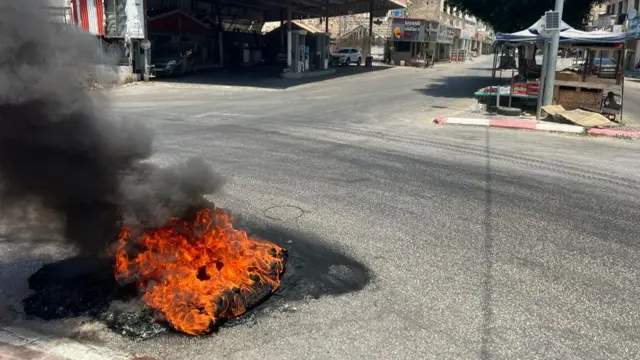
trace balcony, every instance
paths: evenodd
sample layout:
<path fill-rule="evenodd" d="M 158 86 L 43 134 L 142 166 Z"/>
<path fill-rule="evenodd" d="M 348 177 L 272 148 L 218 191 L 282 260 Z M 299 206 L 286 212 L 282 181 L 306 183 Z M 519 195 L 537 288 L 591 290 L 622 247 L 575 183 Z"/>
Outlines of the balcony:
<path fill-rule="evenodd" d="M 464 24 L 463 23 L 463 19 L 458 17 L 457 16 L 442 12 L 441 15 L 440 21 L 446 25 L 458 29 L 462 29 Z"/>
<path fill-rule="evenodd" d="M 72 13 L 70 7 L 54 6 L 46 7 L 50 15 L 52 21 L 56 23 L 65 24 L 69 25 L 72 24 Z"/>
<path fill-rule="evenodd" d="M 617 19 L 617 15 L 604 15 L 592 21 L 591 28 L 595 30 L 611 30 L 615 24 Z"/>

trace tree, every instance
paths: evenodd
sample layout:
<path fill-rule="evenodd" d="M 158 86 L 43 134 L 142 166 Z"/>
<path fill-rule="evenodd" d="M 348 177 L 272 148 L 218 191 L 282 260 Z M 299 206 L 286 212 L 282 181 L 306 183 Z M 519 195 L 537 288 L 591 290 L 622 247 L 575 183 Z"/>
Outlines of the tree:
<path fill-rule="evenodd" d="M 555 6 L 555 0 L 445 0 L 446 4 L 456 8 L 475 17 L 488 24 L 497 32 L 503 32 L 508 33 L 522 30 L 533 24 L 540 19 L 546 11 L 553 10 Z M 565 0 L 563 15 L 563 20 L 572 27 L 579 29 L 584 28 L 587 24 L 592 6 L 600 4 L 605 0 Z"/>

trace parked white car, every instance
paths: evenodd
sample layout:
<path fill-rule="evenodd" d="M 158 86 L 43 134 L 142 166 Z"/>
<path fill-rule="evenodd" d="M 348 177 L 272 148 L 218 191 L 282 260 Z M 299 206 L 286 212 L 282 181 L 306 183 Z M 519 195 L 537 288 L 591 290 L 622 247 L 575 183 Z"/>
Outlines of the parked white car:
<path fill-rule="evenodd" d="M 362 63 L 362 55 L 359 49 L 355 48 L 339 48 L 331 54 L 332 64 L 337 65 L 341 65 L 348 66 L 354 63 L 359 67 Z"/>

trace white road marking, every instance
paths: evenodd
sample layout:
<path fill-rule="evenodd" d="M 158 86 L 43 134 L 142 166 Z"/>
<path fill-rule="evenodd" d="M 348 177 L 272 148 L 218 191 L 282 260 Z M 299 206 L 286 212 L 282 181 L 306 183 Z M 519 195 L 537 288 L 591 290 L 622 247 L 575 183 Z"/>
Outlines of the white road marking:
<path fill-rule="evenodd" d="M 242 117 L 256 117 L 256 115 L 244 114 L 235 113 L 215 112 L 206 112 L 208 113 L 203 113 L 196 115 L 192 116 L 195 118 L 201 118 L 211 116 L 221 116 Z"/>

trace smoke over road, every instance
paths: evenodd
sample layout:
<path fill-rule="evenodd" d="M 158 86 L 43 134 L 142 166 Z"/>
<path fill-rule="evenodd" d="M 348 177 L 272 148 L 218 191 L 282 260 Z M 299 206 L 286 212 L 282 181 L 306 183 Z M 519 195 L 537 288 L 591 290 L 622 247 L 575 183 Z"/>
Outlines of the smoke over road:
<path fill-rule="evenodd" d="M 186 210 L 189 206 L 202 200 L 202 195 L 214 192 L 223 185 L 223 179 L 215 174 L 203 160 L 193 159 L 176 167 L 160 169 L 145 162 L 152 154 L 152 132 L 134 119 L 118 119 L 110 115 L 108 99 L 97 92 L 88 92 L 80 80 L 98 56 L 96 37 L 53 24 L 42 0 L 1 0 L 0 8 L 0 219 L 25 208 L 25 204 L 36 204 L 52 212 L 63 221 L 64 237 L 84 253 L 104 253 L 107 245 L 115 239 L 123 218 L 133 219 L 139 223 L 155 225 Z"/>

